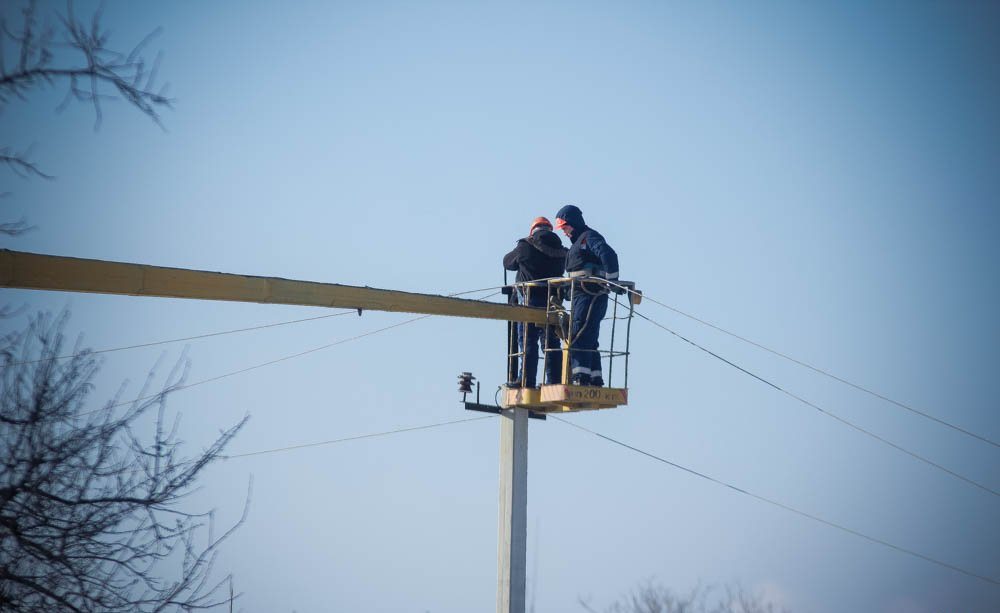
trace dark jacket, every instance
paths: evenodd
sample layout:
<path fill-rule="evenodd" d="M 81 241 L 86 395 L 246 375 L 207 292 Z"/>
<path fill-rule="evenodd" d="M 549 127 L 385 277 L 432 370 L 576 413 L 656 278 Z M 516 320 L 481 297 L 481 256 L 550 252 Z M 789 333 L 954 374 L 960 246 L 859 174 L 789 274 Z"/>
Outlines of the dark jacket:
<path fill-rule="evenodd" d="M 618 278 L 619 270 L 617 253 L 607 243 L 602 235 L 595 230 L 587 226 L 579 208 L 574 205 L 568 205 L 561 208 L 556 217 L 563 220 L 573 228 L 570 238 L 572 243 L 568 251 L 566 261 L 566 270 L 570 273 L 586 272 L 592 275 L 596 274 L 613 280 Z"/>
<path fill-rule="evenodd" d="M 565 269 L 565 260 L 567 251 L 558 236 L 548 229 L 538 229 L 533 235 L 518 240 L 517 244 L 513 250 L 504 256 L 503 263 L 506 270 L 517 271 L 516 281 L 523 282 L 562 276 Z"/>
<path fill-rule="evenodd" d="M 594 229 L 585 226 L 581 228 L 575 227 L 571 237 L 572 244 L 568 251 L 566 259 L 566 270 L 571 273 L 585 271 L 592 275 L 600 276 L 613 280 L 618 279 L 619 269 L 617 253 L 608 245 L 603 236 Z"/>

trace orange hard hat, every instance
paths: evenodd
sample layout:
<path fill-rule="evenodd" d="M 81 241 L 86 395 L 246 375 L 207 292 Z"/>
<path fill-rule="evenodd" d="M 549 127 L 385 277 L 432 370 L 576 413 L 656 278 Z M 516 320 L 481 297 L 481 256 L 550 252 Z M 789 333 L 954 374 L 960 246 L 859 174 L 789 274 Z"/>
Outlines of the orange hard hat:
<path fill-rule="evenodd" d="M 545 226 L 551 229 L 552 225 L 550 221 L 544 216 L 540 216 L 533 221 L 528 234 L 530 236 L 538 226 Z"/>

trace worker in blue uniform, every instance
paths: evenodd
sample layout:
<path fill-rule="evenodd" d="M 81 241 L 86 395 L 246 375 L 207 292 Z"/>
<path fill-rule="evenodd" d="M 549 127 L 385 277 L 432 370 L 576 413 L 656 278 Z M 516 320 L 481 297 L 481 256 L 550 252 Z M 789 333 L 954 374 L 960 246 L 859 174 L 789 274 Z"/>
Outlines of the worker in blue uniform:
<path fill-rule="evenodd" d="M 572 385 L 604 386 L 600 355 L 598 352 L 600 325 L 607 311 L 609 284 L 586 280 L 590 278 L 599 278 L 616 281 L 619 274 L 618 256 L 599 232 L 587 226 L 580 209 L 574 205 L 568 205 L 561 208 L 556 216 L 556 228 L 562 230 L 572 243 L 567 253 L 566 266 L 568 276 L 580 278 L 573 282 L 570 357 L 571 368 L 570 375 Z"/>
<path fill-rule="evenodd" d="M 516 247 L 503 258 L 505 270 L 517 271 L 516 281 L 520 283 L 563 276 L 567 250 L 558 236 L 552 230 L 551 222 L 546 217 L 538 217 L 533 222 L 526 237 L 518 240 Z M 523 381 L 524 387 L 535 387 L 540 343 L 542 347 L 549 349 L 545 365 L 545 380 L 547 384 L 559 383 L 561 378 L 562 354 L 558 338 L 555 332 L 555 326 L 519 323 L 517 337 L 519 350 L 524 352 L 522 361 L 523 370 L 509 383 L 518 385 Z M 545 309 L 548 292 L 544 283 L 539 287 L 520 287 L 517 295 L 521 304 Z M 517 365 L 512 363 L 511 374 L 517 372 Z"/>

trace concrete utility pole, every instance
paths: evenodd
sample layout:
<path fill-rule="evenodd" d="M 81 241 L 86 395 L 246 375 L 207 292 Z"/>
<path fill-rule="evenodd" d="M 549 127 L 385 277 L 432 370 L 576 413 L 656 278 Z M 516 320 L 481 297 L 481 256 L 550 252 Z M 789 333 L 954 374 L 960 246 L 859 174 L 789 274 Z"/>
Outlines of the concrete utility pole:
<path fill-rule="evenodd" d="M 528 458 L 528 408 L 514 408 L 501 412 L 499 503 L 499 523 L 497 613 L 525 613 L 526 574 L 527 466 Z"/>

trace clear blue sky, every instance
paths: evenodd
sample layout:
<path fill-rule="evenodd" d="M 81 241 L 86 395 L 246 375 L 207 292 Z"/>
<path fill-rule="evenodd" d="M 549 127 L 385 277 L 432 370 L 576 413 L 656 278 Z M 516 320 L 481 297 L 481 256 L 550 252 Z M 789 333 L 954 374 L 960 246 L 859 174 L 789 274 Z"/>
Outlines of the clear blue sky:
<path fill-rule="evenodd" d="M 995 440 L 999 439 L 1000 217 L 1000 13 L 987 3 L 553 3 L 109 2 L 104 20 L 123 49 L 161 25 L 162 73 L 177 101 L 163 132 L 122 102 L 108 104 L 100 132 L 84 104 L 56 114 L 60 88 L 8 105 L 0 119 L 3 145 L 26 148 L 55 181 L 3 177 L 4 219 L 28 218 L 39 230 L 5 244 L 20 250 L 439 293 L 488 287 L 501 281 L 500 258 L 536 217 L 573 202 L 620 253 L 622 275 L 659 300 Z M 850 536 L 680 472 L 550 420 L 530 424 L 529 599 L 539 611 L 579 611 L 578 596 L 601 607 L 647 576 L 684 591 L 696 583 L 741 583 L 800 613 L 1000 611 L 1000 588 Z M 255 477 L 251 514 L 218 563 L 234 573 L 245 611 L 483 611 L 495 606 L 498 423 L 484 421 L 229 462 L 214 466 L 191 505 L 218 507 L 220 522 L 237 517 L 248 478 Z M 635 322 L 629 408 L 570 417 L 575 422 L 764 496 L 986 576 L 1000 578 L 1000 500 L 864 436 L 642 322 Z M 183 414 L 184 436 L 194 450 L 247 412 L 253 419 L 230 450 L 238 453 L 463 418 L 454 375 L 471 369 L 489 390 L 503 379 L 503 324 L 440 317 L 175 394 L 169 406 Z M 1000 488 L 1000 450 L 928 422 L 648 303 L 642 312 L 826 409 L 992 488 Z M 72 327 L 96 350 L 324 314 L 318 309 L 4 290 L 4 302 L 73 312 Z M 189 343 L 192 382 L 405 320 L 406 315 L 366 313 Z M 108 354 L 96 398 L 108 398 L 125 378 L 134 392 L 161 354 L 170 364 L 182 345 Z"/>

